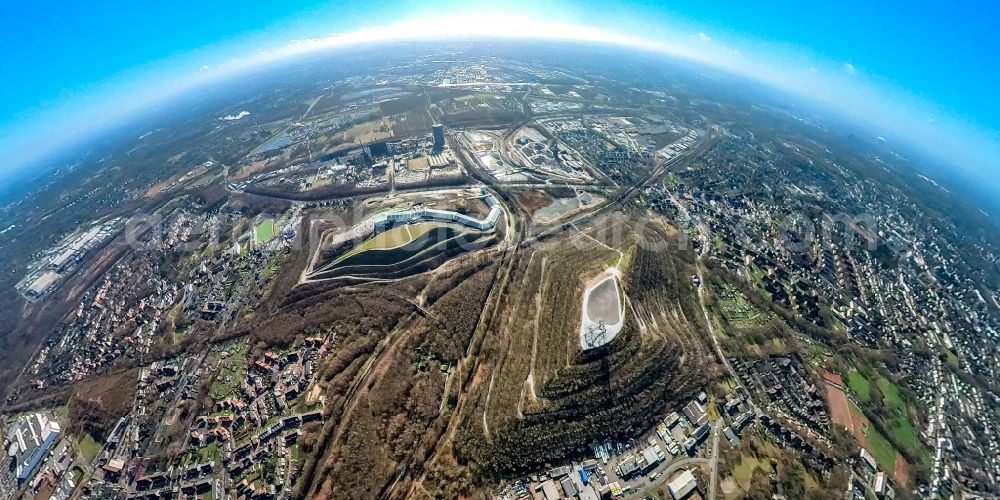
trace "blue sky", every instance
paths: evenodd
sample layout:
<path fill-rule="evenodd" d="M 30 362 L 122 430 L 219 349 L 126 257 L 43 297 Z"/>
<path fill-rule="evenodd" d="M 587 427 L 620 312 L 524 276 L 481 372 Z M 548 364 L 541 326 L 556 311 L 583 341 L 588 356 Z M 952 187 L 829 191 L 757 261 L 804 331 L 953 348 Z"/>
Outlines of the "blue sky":
<path fill-rule="evenodd" d="M 877 111 L 906 126 L 918 122 L 947 123 L 951 140 L 969 142 L 967 149 L 980 152 L 978 169 L 1000 167 L 1000 158 L 984 154 L 1000 153 L 1000 99 L 993 96 L 1000 83 L 1000 4 L 985 2 L 842 1 L 838 2 L 650 2 L 614 0 L 571 2 L 483 2 L 342 1 L 333 3 L 302 0 L 275 2 L 215 1 L 129 2 L 116 0 L 97 2 L 35 0 L 31 2 L 6 2 L 0 10 L 0 42 L 7 50 L 0 71 L 0 149 L 13 164 L 64 137 L 54 129 L 94 129 L 130 102 L 140 102 L 149 88 L 163 89 L 198 72 L 286 44 L 290 40 L 321 36 L 449 13 L 512 12 L 533 18 L 595 27 L 649 39 L 711 44 L 716 53 L 730 52 L 742 58 L 739 67 L 766 77 L 773 67 L 814 70 L 814 81 L 803 80 L 806 89 L 844 88 L 842 100 L 852 101 L 855 87 L 873 95 L 883 94 L 893 108 Z M 866 109 L 859 99 L 854 107 Z M 933 140 L 947 144 L 948 137 Z"/>

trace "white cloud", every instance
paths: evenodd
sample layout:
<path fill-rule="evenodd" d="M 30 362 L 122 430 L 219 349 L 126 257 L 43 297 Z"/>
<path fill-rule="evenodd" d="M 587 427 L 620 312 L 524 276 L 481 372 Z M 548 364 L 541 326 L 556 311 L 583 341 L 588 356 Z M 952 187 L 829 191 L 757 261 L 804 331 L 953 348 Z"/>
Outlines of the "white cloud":
<path fill-rule="evenodd" d="M 698 32 L 697 35 L 698 39 L 704 41 L 710 41 L 713 39 L 707 35 L 703 32 Z"/>
<path fill-rule="evenodd" d="M 856 68 L 853 64 L 849 63 L 844 63 L 844 68 L 847 73 L 851 75 L 856 75 L 858 72 Z"/>

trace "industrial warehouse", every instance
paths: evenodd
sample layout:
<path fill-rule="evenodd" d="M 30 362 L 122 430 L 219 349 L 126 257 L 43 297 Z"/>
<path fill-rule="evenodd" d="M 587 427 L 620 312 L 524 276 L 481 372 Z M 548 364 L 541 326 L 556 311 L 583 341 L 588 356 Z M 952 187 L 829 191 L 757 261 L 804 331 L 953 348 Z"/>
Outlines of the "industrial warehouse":
<path fill-rule="evenodd" d="M 88 253 L 102 246 L 123 228 L 124 222 L 121 218 L 115 218 L 103 223 L 95 224 L 87 230 L 79 230 L 63 239 L 60 243 L 43 253 L 42 257 L 29 265 L 27 274 L 15 287 L 29 301 L 40 300 L 56 289 L 66 276 L 72 273 Z"/>
<path fill-rule="evenodd" d="M 20 417 L 9 427 L 5 442 L 7 466 L 2 468 L 5 477 L 0 482 L 4 483 L 0 491 L 11 491 L 14 486 L 19 486 L 29 480 L 35 473 L 46 458 L 61 434 L 61 429 L 58 423 L 42 413 L 35 413 Z M 13 472 L 12 476 L 6 476 L 8 471 Z"/>

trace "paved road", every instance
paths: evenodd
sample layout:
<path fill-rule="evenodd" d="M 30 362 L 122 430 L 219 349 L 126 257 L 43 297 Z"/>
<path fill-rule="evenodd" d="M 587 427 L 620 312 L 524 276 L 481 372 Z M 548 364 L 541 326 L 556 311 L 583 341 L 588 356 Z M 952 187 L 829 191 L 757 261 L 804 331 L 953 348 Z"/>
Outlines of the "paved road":
<path fill-rule="evenodd" d="M 498 274 L 502 272 L 502 277 L 495 280 L 488 294 L 475 329 L 473 331 L 473 339 L 483 331 L 488 320 L 494 316 L 500 306 L 500 301 L 493 301 L 495 294 L 504 292 L 509 286 L 517 254 L 524 236 L 525 227 L 518 223 L 513 214 L 519 208 L 511 199 L 509 193 L 488 174 L 480 169 L 474 159 L 468 157 L 468 152 L 463 148 L 454 149 L 459 154 L 458 158 L 466 167 L 471 175 L 494 191 L 501 199 L 507 226 L 505 233 L 505 244 L 500 246 L 502 252 L 498 258 L 499 265 Z M 453 440 L 464 412 L 469 393 L 460 384 L 457 403 L 454 410 L 448 418 L 443 437 L 439 439 L 434 452 L 423 466 L 419 476 L 410 482 L 410 488 L 404 493 L 395 489 L 407 470 L 413 457 L 412 452 L 406 462 L 399 467 L 399 472 L 391 485 L 382 492 L 381 498 L 412 497 L 426 478 L 428 466 L 436 461 L 445 448 L 443 444 Z M 472 349 L 476 342 L 472 341 L 458 366 L 470 362 L 472 367 L 469 373 L 474 373 L 478 370 L 481 359 Z M 491 303 L 494 303 L 492 312 L 487 311 Z M 456 140 L 449 135 L 449 141 Z M 523 212 L 521 220 L 525 220 Z"/>
<path fill-rule="evenodd" d="M 720 418 L 713 424 L 712 431 L 712 447 L 710 463 L 710 481 L 708 493 L 708 500 L 715 500 L 718 481 L 718 458 L 719 442 L 720 428 L 724 422 L 722 418 Z"/>
<path fill-rule="evenodd" d="M 640 498 L 642 493 L 648 489 L 661 485 L 670 480 L 672 475 L 682 468 L 698 465 L 708 465 L 710 470 L 710 481 L 708 487 L 708 500 L 715 500 L 718 480 L 718 457 L 720 430 L 724 421 L 721 417 L 713 423 L 712 428 L 710 458 L 697 457 L 691 458 L 686 458 L 663 464 L 652 472 L 660 474 L 656 480 L 625 496 L 624 499 L 633 499 Z"/>
<path fill-rule="evenodd" d="M 345 432 L 350 421 L 350 417 L 360 400 L 358 396 L 363 393 L 374 383 L 373 376 L 376 366 L 383 362 L 387 354 L 394 352 L 402 339 L 406 338 L 408 331 L 419 316 L 416 312 L 413 312 L 378 343 L 374 351 L 368 358 L 355 378 L 345 395 L 344 410 L 340 419 L 336 424 L 334 431 L 328 442 L 321 444 L 323 452 L 320 459 L 309 477 L 309 490 L 310 496 L 315 494 L 325 478 L 322 474 L 316 474 L 315 469 L 328 462 L 337 448 Z"/>
<path fill-rule="evenodd" d="M 654 473 L 659 473 L 660 475 L 656 480 L 624 496 L 624 499 L 629 500 L 641 498 L 643 493 L 648 489 L 659 486 L 667 482 L 675 472 L 683 468 L 693 466 L 710 464 L 710 460 L 706 458 L 696 457 L 694 458 L 685 458 L 667 463 L 665 467 L 655 469 Z"/>
<path fill-rule="evenodd" d="M 710 335 L 716 355 L 719 360 L 733 379 L 739 383 L 740 379 L 725 355 L 720 343 L 711 318 L 706 305 L 705 294 L 705 283 L 702 260 L 710 247 L 711 241 L 707 226 L 698 224 L 696 227 L 699 233 L 699 238 L 701 242 L 701 249 L 696 258 L 696 266 L 698 281 L 698 297 L 708 331 Z M 712 437 L 712 456 L 710 468 L 711 474 L 708 495 L 708 500 L 715 500 L 718 481 L 718 444 L 721 424 L 724 422 L 720 419 L 713 424 Z M 688 213 L 687 208 L 671 195 L 668 194 L 674 204 L 689 220 L 693 220 Z M 746 401 L 758 415 L 762 413 L 760 409 L 749 395 Z"/>
<path fill-rule="evenodd" d="M 654 185 L 668 173 L 670 167 L 680 164 L 685 160 L 696 156 L 717 137 L 710 134 L 703 137 L 698 144 L 689 148 L 684 153 L 657 165 L 653 173 L 648 177 L 620 190 L 613 196 L 589 210 L 582 213 L 553 227 L 540 232 L 523 240 L 521 244 L 527 246 L 559 232 L 569 225 L 581 225 L 590 220 L 595 218 L 606 210 L 620 206 L 625 206 L 634 198 L 640 194 L 647 188 Z"/>

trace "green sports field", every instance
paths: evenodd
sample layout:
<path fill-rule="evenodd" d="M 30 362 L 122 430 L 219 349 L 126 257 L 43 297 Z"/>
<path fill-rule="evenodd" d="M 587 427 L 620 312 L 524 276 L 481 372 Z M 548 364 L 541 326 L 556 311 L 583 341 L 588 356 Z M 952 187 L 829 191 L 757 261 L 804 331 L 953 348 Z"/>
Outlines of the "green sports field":
<path fill-rule="evenodd" d="M 270 219 L 266 219 L 256 226 L 255 231 L 255 242 L 259 244 L 268 242 L 274 238 L 275 230 L 275 225 L 274 221 Z"/>
<path fill-rule="evenodd" d="M 847 381 L 848 385 L 855 394 L 861 401 L 866 402 L 871 400 L 871 390 L 870 383 L 866 377 L 856 370 L 851 370 L 848 374 Z"/>

